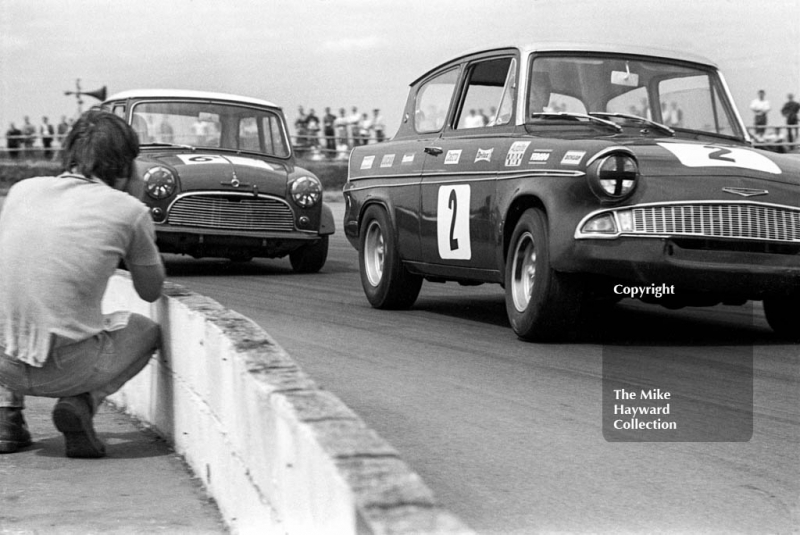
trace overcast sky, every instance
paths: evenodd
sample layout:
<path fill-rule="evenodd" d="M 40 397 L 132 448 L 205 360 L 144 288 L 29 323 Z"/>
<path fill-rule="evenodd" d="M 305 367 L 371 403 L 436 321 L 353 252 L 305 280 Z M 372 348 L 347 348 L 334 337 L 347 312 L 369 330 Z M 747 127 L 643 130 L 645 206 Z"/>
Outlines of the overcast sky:
<path fill-rule="evenodd" d="M 224 0 L 0 0 L 0 121 L 4 132 L 10 121 L 19 125 L 26 114 L 38 125 L 43 114 L 54 120 L 77 113 L 76 97 L 63 95 L 80 79 L 84 92 L 107 86 L 110 93 L 137 88 L 183 88 L 226 92 L 262 98 L 281 105 L 292 122 L 298 105 L 316 109 L 358 106 L 361 111 L 382 108 L 390 134 L 397 128 L 410 80 L 455 54 L 487 44 L 551 41 L 634 43 L 685 50 L 711 58 L 722 67 L 746 123 L 752 119 L 746 107 L 761 87 L 772 102 L 771 124 L 784 122 L 778 111 L 789 91 L 800 95 L 800 0 Z M 85 96 L 83 110 L 98 101 Z"/>

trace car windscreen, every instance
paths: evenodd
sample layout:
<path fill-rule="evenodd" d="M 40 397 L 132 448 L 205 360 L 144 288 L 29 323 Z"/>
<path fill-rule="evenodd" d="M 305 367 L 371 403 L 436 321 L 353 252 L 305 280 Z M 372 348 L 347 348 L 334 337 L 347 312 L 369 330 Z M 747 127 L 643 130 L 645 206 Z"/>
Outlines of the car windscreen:
<path fill-rule="evenodd" d="M 131 114 L 131 124 L 139 136 L 141 145 L 162 144 L 247 151 L 284 158 L 289 156 L 288 145 L 280 116 L 270 110 L 231 104 L 202 102 L 153 101 L 136 103 Z"/>
<path fill-rule="evenodd" d="M 571 115 L 633 116 L 665 125 L 678 132 L 742 138 L 744 134 L 741 130 L 717 71 L 712 68 L 693 64 L 645 59 L 639 56 L 609 55 L 534 55 L 530 60 L 526 122 L 552 121 L 560 116 L 567 120 Z"/>

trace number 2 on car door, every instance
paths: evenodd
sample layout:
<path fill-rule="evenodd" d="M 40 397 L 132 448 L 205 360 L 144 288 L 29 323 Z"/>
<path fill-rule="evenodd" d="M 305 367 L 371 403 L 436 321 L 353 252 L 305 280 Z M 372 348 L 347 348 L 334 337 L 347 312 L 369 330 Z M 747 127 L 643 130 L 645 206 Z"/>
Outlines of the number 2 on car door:
<path fill-rule="evenodd" d="M 437 214 L 437 239 L 439 255 L 442 259 L 470 260 L 471 256 L 469 206 L 470 208 L 470 185 L 456 185 L 454 186 L 440 186 L 438 193 Z"/>

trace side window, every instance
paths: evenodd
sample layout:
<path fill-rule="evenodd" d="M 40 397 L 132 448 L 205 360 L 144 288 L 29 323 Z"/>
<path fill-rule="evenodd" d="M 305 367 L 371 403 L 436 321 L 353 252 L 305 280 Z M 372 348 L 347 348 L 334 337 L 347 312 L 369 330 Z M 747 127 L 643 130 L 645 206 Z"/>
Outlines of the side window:
<path fill-rule="evenodd" d="M 125 118 L 125 104 L 116 104 L 113 106 L 112 113 L 113 113 L 118 116 L 118 117 Z"/>
<path fill-rule="evenodd" d="M 289 154 L 281 128 L 281 123 L 274 115 L 268 115 L 262 118 L 262 127 L 265 139 L 266 152 L 279 157 L 287 157 Z"/>
<path fill-rule="evenodd" d="M 463 99 L 458 116 L 456 129 L 464 129 L 507 124 L 511 120 L 516 87 L 516 60 L 512 58 L 500 58 L 476 63 L 470 67 Z"/>
<path fill-rule="evenodd" d="M 417 92 L 414 111 L 415 115 L 414 123 L 417 133 L 427 133 L 439 131 L 444 125 L 449 107 L 459 75 L 458 69 L 452 69 L 433 78 L 424 83 Z"/>

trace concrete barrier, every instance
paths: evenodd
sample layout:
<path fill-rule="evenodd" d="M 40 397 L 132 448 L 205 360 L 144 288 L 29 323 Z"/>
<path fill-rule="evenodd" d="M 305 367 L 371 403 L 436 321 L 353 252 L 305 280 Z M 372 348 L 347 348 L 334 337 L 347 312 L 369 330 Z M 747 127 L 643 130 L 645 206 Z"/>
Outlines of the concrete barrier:
<path fill-rule="evenodd" d="M 103 302 L 104 311 L 129 310 L 151 317 L 161 324 L 166 346 L 141 373 L 110 399 L 114 404 L 149 425 L 173 444 L 214 497 L 232 533 L 349 534 L 462 534 L 473 532 L 457 518 L 439 506 L 421 478 L 407 467 L 396 451 L 335 396 L 319 388 L 266 332 L 249 319 L 183 287 L 167 283 L 164 298 L 151 305 L 138 298 L 126 273 L 121 271 L 111 279 Z"/>

